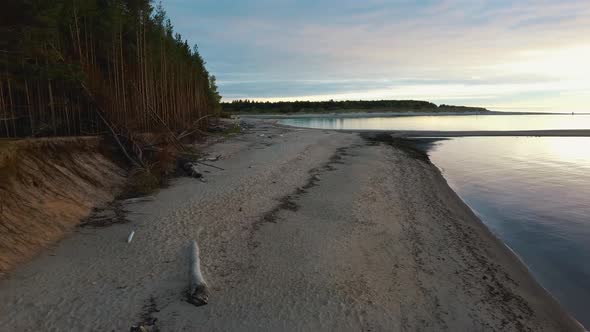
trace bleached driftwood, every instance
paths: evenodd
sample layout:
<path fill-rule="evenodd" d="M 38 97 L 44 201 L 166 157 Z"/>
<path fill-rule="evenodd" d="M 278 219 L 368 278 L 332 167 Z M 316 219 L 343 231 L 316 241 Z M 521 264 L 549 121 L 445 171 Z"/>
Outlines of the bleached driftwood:
<path fill-rule="evenodd" d="M 136 231 L 132 231 L 129 235 L 127 241 L 127 243 L 130 243 L 132 240 L 134 236 L 135 232 Z"/>
<path fill-rule="evenodd" d="M 199 249 L 196 241 L 192 241 L 190 245 L 190 262 L 189 273 L 190 283 L 188 301 L 196 306 L 200 306 L 208 304 L 209 296 L 208 286 L 207 285 L 202 274 L 200 264 Z"/>

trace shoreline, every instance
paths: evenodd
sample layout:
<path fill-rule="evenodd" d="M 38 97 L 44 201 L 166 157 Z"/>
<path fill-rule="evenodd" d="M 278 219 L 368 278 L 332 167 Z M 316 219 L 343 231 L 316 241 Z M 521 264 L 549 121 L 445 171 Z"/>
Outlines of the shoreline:
<path fill-rule="evenodd" d="M 460 201 L 471 213 L 475 222 L 484 228 L 487 235 L 501 247 L 502 247 L 517 261 L 516 265 L 521 265 L 529 276 L 532 284 L 536 284 L 536 287 L 540 288 L 543 293 L 568 316 L 582 331 L 586 331 L 583 325 L 579 322 L 569 313 L 563 308 L 556 297 L 546 288 L 537 281 L 530 268 L 521 256 L 512 248 L 495 234 L 488 227 L 475 213 L 472 209 L 447 182 L 442 170 L 427 157 L 430 165 L 435 168 L 445 185 L 452 192 L 456 199 Z M 394 140 L 398 138 L 404 139 L 409 138 L 409 146 L 423 153 L 428 157 L 429 150 L 433 148 L 433 144 L 438 141 L 454 137 L 469 137 L 460 135 L 438 136 L 440 135 L 427 136 L 415 135 L 417 136 L 405 135 L 405 132 L 381 130 L 360 131 L 361 135 L 371 135 L 376 136 L 384 134 L 389 134 Z M 525 136 L 526 131 L 518 131 L 506 133 L 516 133 L 516 135 L 494 135 L 497 136 Z M 538 131 L 545 134 L 539 136 L 552 137 L 546 133 L 555 132 L 550 130 Z M 474 131 L 474 136 L 495 136 L 493 135 L 477 135 L 477 133 L 483 133 Z M 356 132 L 352 130 L 348 132 Z"/>
<path fill-rule="evenodd" d="M 524 263 L 478 219 L 450 187 L 436 166 L 383 142 L 366 140 L 355 133 L 289 128 L 254 120 L 246 133 L 206 147 L 206 152 L 223 156 L 217 163 L 224 171 L 210 169 L 205 184 L 190 178 L 177 179 L 173 185 L 157 194 L 155 201 L 128 205 L 130 223 L 99 229 L 82 229 L 0 280 L 2 326 L 14 330 L 47 329 L 126 330 L 145 314 L 158 319 L 161 330 L 202 329 L 233 330 L 247 328 L 311 330 L 325 329 L 454 330 L 568 330 L 583 330 L 533 278 Z M 183 249 L 191 238 L 200 242 L 205 277 L 212 287 L 209 306 L 196 308 L 183 300 L 187 280 Z M 137 232 L 129 245 L 124 242 L 131 229 Z M 152 301 L 157 310 L 144 311 Z"/>
<path fill-rule="evenodd" d="M 554 129 L 532 130 L 511 130 L 501 131 L 497 130 L 489 131 L 482 130 L 460 131 L 445 131 L 423 130 L 401 130 L 379 129 L 327 129 L 319 128 L 301 127 L 279 123 L 278 121 L 272 122 L 277 126 L 287 128 L 301 129 L 323 131 L 330 131 L 346 133 L 381 133 L 390 134 L 395 137 L 406 138 L 442 138 L 465 137 L 555 137 L 590 137 L 590 129 Z M 274 119 L 263 119 L 272 121 Z"/>
<path fill-rule="evenodd" d="M 353 118 L 376 117 L 402 117 L 425 116 L 476 116 L 499 115 L 571 115 L 571 113 L 541 112 L 517 112 L 495 111 L 488 110 L 484 112 L 470 111 L 464 111 L 454 112 L 450 111 L 430 112 L 418 112 L 414 111 L 394 112 L 384 112 L 380 111 L 370 112 L 335 112 L 313 113 L 300 113 L 278 114 L 256 114 L 238 113 L 233 115 L 240 118 L 249 119 L 281 119 L 304 118 Z M 575 113 L 579 115 L 586 115 L 590 113 Z"/>

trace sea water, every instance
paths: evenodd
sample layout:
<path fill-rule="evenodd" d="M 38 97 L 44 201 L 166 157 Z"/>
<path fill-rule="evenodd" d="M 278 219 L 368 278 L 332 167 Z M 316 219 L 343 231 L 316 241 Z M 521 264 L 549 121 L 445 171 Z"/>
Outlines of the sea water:
<path fill-rule="evenodd" d="M 431 161 L 440 168 L 449 184 L 491 230 L 520 256 L 536 278 L 554 297 L 586 327 L 590 327 L 590 138 L 550 137 L 468 137 L 439 141 L 429 152 Z"/>

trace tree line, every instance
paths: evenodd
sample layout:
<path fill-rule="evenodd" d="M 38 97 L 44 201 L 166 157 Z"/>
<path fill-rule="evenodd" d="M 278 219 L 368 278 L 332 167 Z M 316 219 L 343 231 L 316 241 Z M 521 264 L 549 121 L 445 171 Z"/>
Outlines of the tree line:
<path fill-rule="evenodd" d="M 161 4 L 154 6 L 151 0 L 4 0 L 0 17 L 0 131 L 0 137 L 92 135 L 108 131 L 141 133 L 164 131 L 180 131 L 205 125 L 207 118 L 220 112 L 220 98 L 214 76 L 210 75 L 196 46 L 190 47 L 180 34 L 176 33 Z"/>
<path fill-rule="evenodd" d="M 303 101 L 281 102 L 268 102 L 245 100 L 236 100 L 228 103 L 222 103 L 223 111 L 229 113 L 302 113 L 350 111 L 389 111 L 393 112 L 410 111 L 439 112 L 451 111 L 458 112 L 474 111 L 483 112 L 488 111 L 482 108 L 465 107 L 461 106 L 442 105 L 438 106 L 433 103 L 425 101 L 407 100 L 375 100 L 371 101 L 363 100 L 336 101 L 332 100 L 328 101 Z"/>

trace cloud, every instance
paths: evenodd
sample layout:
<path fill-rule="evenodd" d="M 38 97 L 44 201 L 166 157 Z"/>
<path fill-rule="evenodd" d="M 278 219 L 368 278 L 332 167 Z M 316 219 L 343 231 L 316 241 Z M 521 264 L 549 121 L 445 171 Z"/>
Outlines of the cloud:
<path fill-rule="evenodd" d="M 581 90 L 590 85 L 588 79 L 587 48 L 590 44 L 590 7 L 585 0 L 556 2 L 540 0 L 508 1 L 456 0 L 434 1 L 374 0 L 370 1 L 336 0 L 323 1 L 299 0 L 202 1 L 166 0 L 164 4 L 179 31 L 193 42 L 198 43 L 211 71 L 218 76 L 222 93 L 226 99 L 249 97 L 270 98 L 299 96 L 338 97 L 376 96 L 386 92 L 400 98 L 418 96 L 424 99 L 453 99 L 463 101 L 470 96 L 484 104 L 495 98 L 504 98 L 508 102 L 516 102 L 518 95 L 527 96 L 540 93 L 561 94 L 567 99 L 567 92 Z M 438 83 L 413 85 L 406 78 Z M 468 82 L 458 86 L 455 81 Z"/>

